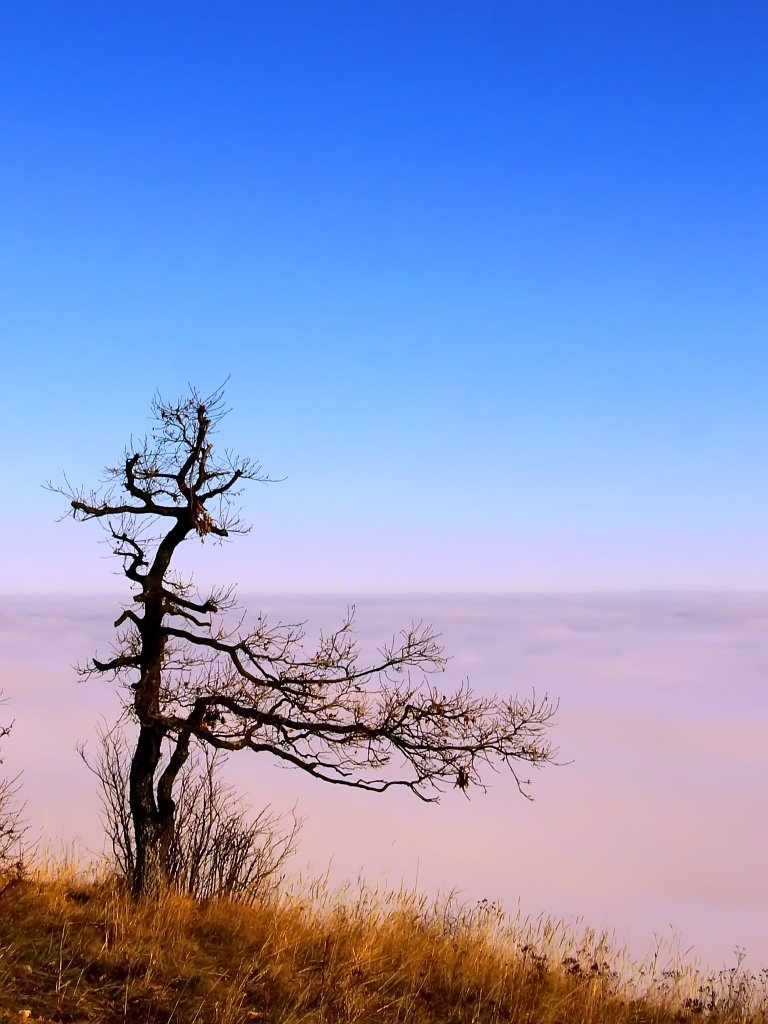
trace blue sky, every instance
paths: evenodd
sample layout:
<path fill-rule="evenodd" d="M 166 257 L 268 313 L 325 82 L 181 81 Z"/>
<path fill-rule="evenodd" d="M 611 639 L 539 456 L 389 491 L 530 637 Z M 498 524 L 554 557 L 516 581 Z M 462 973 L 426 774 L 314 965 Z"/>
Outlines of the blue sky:
<path fill-rule="evenodd" d="M 39 487 L 46 478 L 92 482 L 133 434 L 143 433 L 154 389 L 176 397 L 190 380 L 204 390 L 231 376 L 222 442 L 255 456 L 284 483 L 243 496 L 254 533 L 233 546 L 185 551 L 203 581 L 234 578 L 243 589 L 365 591 L 764 587 L 768 574 L 766 457 L 768 360 L 766 356 L 768 11 L 757 3 L 371 3 L 8 4 L 0 16 L 0 334 L 6 383 L 0 417 L 5 501 L 0 549 L 7 591 L 118 588 L 96 545 L 97 530 L 53 522 L 63 506 Z"/>

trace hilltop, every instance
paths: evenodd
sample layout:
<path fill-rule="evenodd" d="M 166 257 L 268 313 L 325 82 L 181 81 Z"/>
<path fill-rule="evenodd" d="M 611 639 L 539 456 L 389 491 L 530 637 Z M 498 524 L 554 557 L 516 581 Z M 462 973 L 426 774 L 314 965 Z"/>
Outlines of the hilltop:
<path fill-rule="evenodd" d="M 253 1020 L 273 1024 L 325 1024 L 374 1021 L 386 1024 L 500 1024 L 504 1022 L 663 1024 L 690 1020 L 760 1022 L 768 1020 L 765 974 L 757 977 L 735 968 L 707 977 L 660 962 L 628 968 L 602 937 L 589 932 L 576 936 L 555 921 L 510 922 L 494 904 L 464 906 L 451 899 L 433 903 L 409 893 L 360 892 L 354 897 L 330 897 L 321 886 L 249 905 L 222 900 L 201 902 L 169 892 L 159 903 L 133 901 L 115 878 L 61 870 L 6 876 L 0 888 L 0 1020 L 166 1024 L 237 1024 Z"/>

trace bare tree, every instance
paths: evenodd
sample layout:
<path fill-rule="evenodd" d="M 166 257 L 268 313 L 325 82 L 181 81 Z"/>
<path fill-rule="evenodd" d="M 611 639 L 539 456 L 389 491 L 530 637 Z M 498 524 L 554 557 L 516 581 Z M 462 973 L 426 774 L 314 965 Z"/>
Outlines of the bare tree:
<path fill-rule="evenodd" d="M 225 411 L 221 389 L 204 399 L 194 390 L 176 405 L 154 398 L 156 426 L 151 437 L 127 449 L 120 464 L 107 470 L 101 489 L 90 492 L 64 487 L 52 488 L 67 496 L 74 519 L 101 522 L 133 590 L 132 601 L 115 620 L 116 636 L 109 658 L 94 658 L 83 674 L 105 674 L 122 681 L 140 729 L 130 768 L 129 791 L 136 854 L 134 893 L 156 894 L 167 881 L 174 834 L 174 788 L 194 740 L 217 750 L 263 752 L 322 781 L 380 793 L 401 786 L 425 800 L 435 800 L 446 786 L 482 786 L 481 770 L 489 765 L 509 768 L 522 792 L 530 782 L 517 774 L 520 764 L 542 765 L 554 756 L 545 734 L 556 707 L 546 699 L 492 699 L 476 695 L 466 683 L 449 696 L 441 693 L 429 677 L 446 666 L 439 636 L 431 627 L 416 622 L 382 645 L 371 664 L 360 664 L 351 608 L 338 628 L 307 650 L 303 623 L 272 623 L 261 613 L 248 631 L 230 623 L 235 600 L 231 587 L 203 595 L 170 567 L 178 547 L 189 537 L 221 539 L 246 531 L 232 502 L 244 481 L 266 481 L 258 465 L 227 450 L 215 455 L 212 438 Z M 173 745 L 168 761 L 161 759 L 165 740 Z"/>
<path fill-rule="evenodd" d="M 283 816 L 273 813 L 268 806 L 253 818 L 236 797 L 234 788 L 223 781 L 221 771 L 226 754 L 206 746 L 201 752 L 193 752 L 180 772 L 176 783 L 174 832 L 167 868 L 169 884 L 199 899 L 230 897 L 249 903 L 268 894 L 280 882 L 282 869 L 294 850 L 300 823 L 294 814 Z M 91 764 L 82 745 L 80 753 L 86 765 L 99 779 L 103 823 L 119 873 L 132 884 L 136 867 L 136 856 L 129 796 L 130 750 L 124 731 L 119 723 L 110 730 L 98 730 L 98 759 Z"/>
<path fill-rule="evenodd" d="M 25 855 L 24 838 L 28 828 L 22 821 L 23 806 L 18 801 L 19 788 L 18 783 L 19 776 L 12 778 L 0 778 L 0 868 L 14 861 L 21 861 Z M 0 741 L 10 734 L 13 723 L 0 726 Z M 0 692 L 0 704 L 4 703 Z"/>

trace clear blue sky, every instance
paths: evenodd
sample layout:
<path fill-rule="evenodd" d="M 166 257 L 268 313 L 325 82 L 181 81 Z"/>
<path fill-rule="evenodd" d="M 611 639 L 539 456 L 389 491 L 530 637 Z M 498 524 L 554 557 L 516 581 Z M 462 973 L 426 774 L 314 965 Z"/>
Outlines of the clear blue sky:
<path fill-rule="evenodd" d="M 156 388 L 173 398 L 191 381 L 206 390 L 231 375 L 223 440 L 288 480 L 244 499 L 255 532 L 224 551 L 189 549 L 202 580 L 236 578 L 243 589 L 359 591 L 763 587 L 768 579 L 768 301 L 768 8 L 755 2 L 525 2 L 37 3 L 32 0 L 0 11 L 0 339 L 2 350 L 3 591 L 118 587 L 96 544 L 98 529 L 52 522 L 63 506 L 38 486 L 49 477 L 91 482 L 147 424 L 148 404 Z"/>

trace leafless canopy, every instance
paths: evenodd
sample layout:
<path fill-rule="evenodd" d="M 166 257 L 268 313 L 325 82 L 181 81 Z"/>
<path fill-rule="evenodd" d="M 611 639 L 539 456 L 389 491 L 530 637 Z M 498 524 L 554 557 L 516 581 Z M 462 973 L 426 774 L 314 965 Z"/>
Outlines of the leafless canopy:
<path fill-rule="evenodd" d="M 430 801 L 448 786 L 481 786 L 484 767 L 507 767 L 523 792 L 530 781 L 519 776 L 520 765 L 542 765 L 554 756 L 545 734 L 555 709 L 547 699 L 496 699 L 478 695 L 466 684 L 447 696 L 431 680 L 446 666 L 439 635 L 429 626 L 415 622 L 382 645 L 375 659 L 363 665 L 354 632 L 354 608 L 350 608 L 338 628 L 308 645 L 303 623 L 273 622 L 261 613 L 249 629 L 232 625 L 234 598 L 231 588 L 202 594 L 169 568 L 176 547 L 188 537 L 223 539 L 245 530 L 233 501 L 245 480 L 265 481 L 259 466 L 228 451 L 215 452 L 212 438 L 225 411 L 221 390 L 204 399 L 194 390 L 178 405 L 155 399 L 156 428 L 150 439 L 128 449 L 119 465 L 107 470 L 103 489 L 90 493 L 57 487 L 68 497 L 75 520 L 100 520 L 133 588 L 132 602 L 116 620 L 117 639 L 109 658 L 95 658 L 85 672 L 111 675 L 124 682 L 129 704 L 142 724 L 155 724 L 182 755 L 192 738 L 216 750 L 268 753 L 281 762 L 330 783 L 378 792 L 401 786 Z M 153 683 L 153 656 L 159 666 Z"/>

